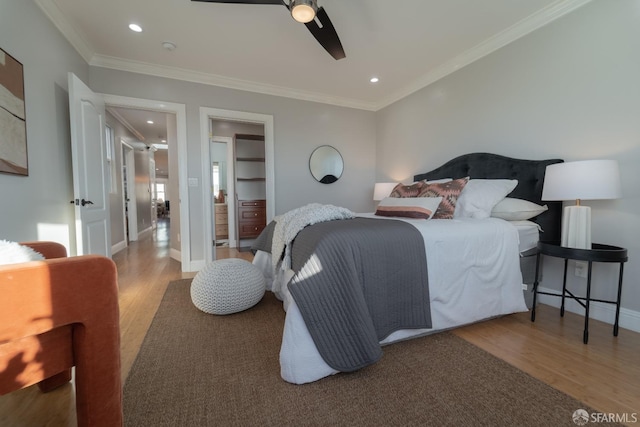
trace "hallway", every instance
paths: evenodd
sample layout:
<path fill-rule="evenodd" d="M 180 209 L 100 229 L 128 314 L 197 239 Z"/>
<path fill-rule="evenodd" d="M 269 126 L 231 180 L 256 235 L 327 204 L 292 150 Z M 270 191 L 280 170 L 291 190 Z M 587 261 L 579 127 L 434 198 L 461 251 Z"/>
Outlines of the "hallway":
<path fill-rule="evenodd" d="M 182 273 L 180 269 L 181 263 L 169 257 L 170 246 L 169 241 L 169 220 L 165 218 L 160 218 L 156 229 L 150 233 L 144 233 L 140 240 L 131 242 L 127 248 L 115 254 L 113 258 L 118 270 L 121 338 L 122 379 L 124 381 L 135 358 L 149 326 L 169 282 L 177 279 L 193 277 L 195 273 Z"/>

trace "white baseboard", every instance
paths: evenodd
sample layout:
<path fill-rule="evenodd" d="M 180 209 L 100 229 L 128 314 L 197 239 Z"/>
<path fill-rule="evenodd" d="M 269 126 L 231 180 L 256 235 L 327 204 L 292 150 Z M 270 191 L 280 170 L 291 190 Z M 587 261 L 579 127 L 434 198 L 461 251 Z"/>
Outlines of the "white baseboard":
<path fill-rule="evenodd" d="M 142 235 L 146 233 L 154 231 L 153 230 L 153 229 L 150 225 L 149 227 L 143 230 L 138 233 L 138 240 L 140 240 Z"/>
<path fill-rule="evenodd" d="M 111 250 L 112 254 L 112 255 L 118 252 L 127 248 L 127 244 L 125 240 L 119 242 L 112 246 Z"/>
<path fill-rule="evenodd" d="M 170 257 L 175 260 L 179 262 L 181 262 L 181 251 L 180 251 L 176 249 L 170 248 Z"/>
<path fill-rule="evenodd" d="M 590 318 L 595 319 L 613 325 L 615 318 L 615 305 L 594 301 L 590 302 Z M 619 327 L 631 330 L 636 332 L 640 332 L 640 312 L 621 307 L 619 319 Z M 561 304 L 561 298 L 549 295 L 538 294 L 537 298 L 539 303 L 545 304 L 555 307 L 560 308 Z M 574 313 L 584 316 L 585 309 L 577 302 L 570 298 L 565 298 L 565 310 Z M 557 293 L 561 293 L 561 291 L 549 288 L 539 287 L 539 291 L 544 292 Z"/>

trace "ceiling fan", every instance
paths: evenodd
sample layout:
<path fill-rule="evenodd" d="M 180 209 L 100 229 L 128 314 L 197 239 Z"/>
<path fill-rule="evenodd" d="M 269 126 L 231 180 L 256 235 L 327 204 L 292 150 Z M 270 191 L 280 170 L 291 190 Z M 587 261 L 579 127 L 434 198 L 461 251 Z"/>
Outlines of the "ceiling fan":
<path fill-rule="evenodd" d="M 317 0 L 191 0 L 194 1 L 220 3 L 247 4 L 271 4 L 282 5 L 289 9 L 293 18 L 297 21 L 305 24 L 307 28 L 324 49 L 335 59 L 338 60 L 346 57 L 344 50 L 334 27 L 323 7 L 317 7 Z M 316 17 L 322 26 L 318 25 L 315 19 Z"/>

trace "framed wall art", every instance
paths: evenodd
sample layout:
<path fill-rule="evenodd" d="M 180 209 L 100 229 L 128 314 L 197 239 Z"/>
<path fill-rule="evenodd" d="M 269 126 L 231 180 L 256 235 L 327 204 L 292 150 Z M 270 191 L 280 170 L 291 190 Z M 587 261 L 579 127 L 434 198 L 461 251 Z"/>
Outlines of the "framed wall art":
<path fill-rule="evenodd" d="M 10 55 L 0 48 L 0 172 L 28 176 L 28 167 L 25 106 L 23 65 Z"/>

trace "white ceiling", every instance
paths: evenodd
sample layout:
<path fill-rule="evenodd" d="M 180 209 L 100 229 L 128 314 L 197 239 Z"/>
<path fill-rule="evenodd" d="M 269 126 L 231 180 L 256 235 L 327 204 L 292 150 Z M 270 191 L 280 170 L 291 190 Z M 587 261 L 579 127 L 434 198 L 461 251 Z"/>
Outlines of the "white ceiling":
<path fill-rule="evenodd" d="M 319 5 L 324 7 L 336 29 L 346 52 L 346 59 L 335 61 L 315 40 L 303 24 L 295 23 L 284 6 L 207 3 L 186 0 L 34 0 L 89 64 L 247 90 L 358 108 L 375 111 L 409 94 L 590 1 L 582 0 L 318 0 Z M 135 34 L 127 28 L 134 21 L 145 30 Z M 169 51 L 161 47 L 164 40 L 177 44 L 177 49 Z M 380 82 L 372 85 L 368 79 L 378 75 Z"/>

